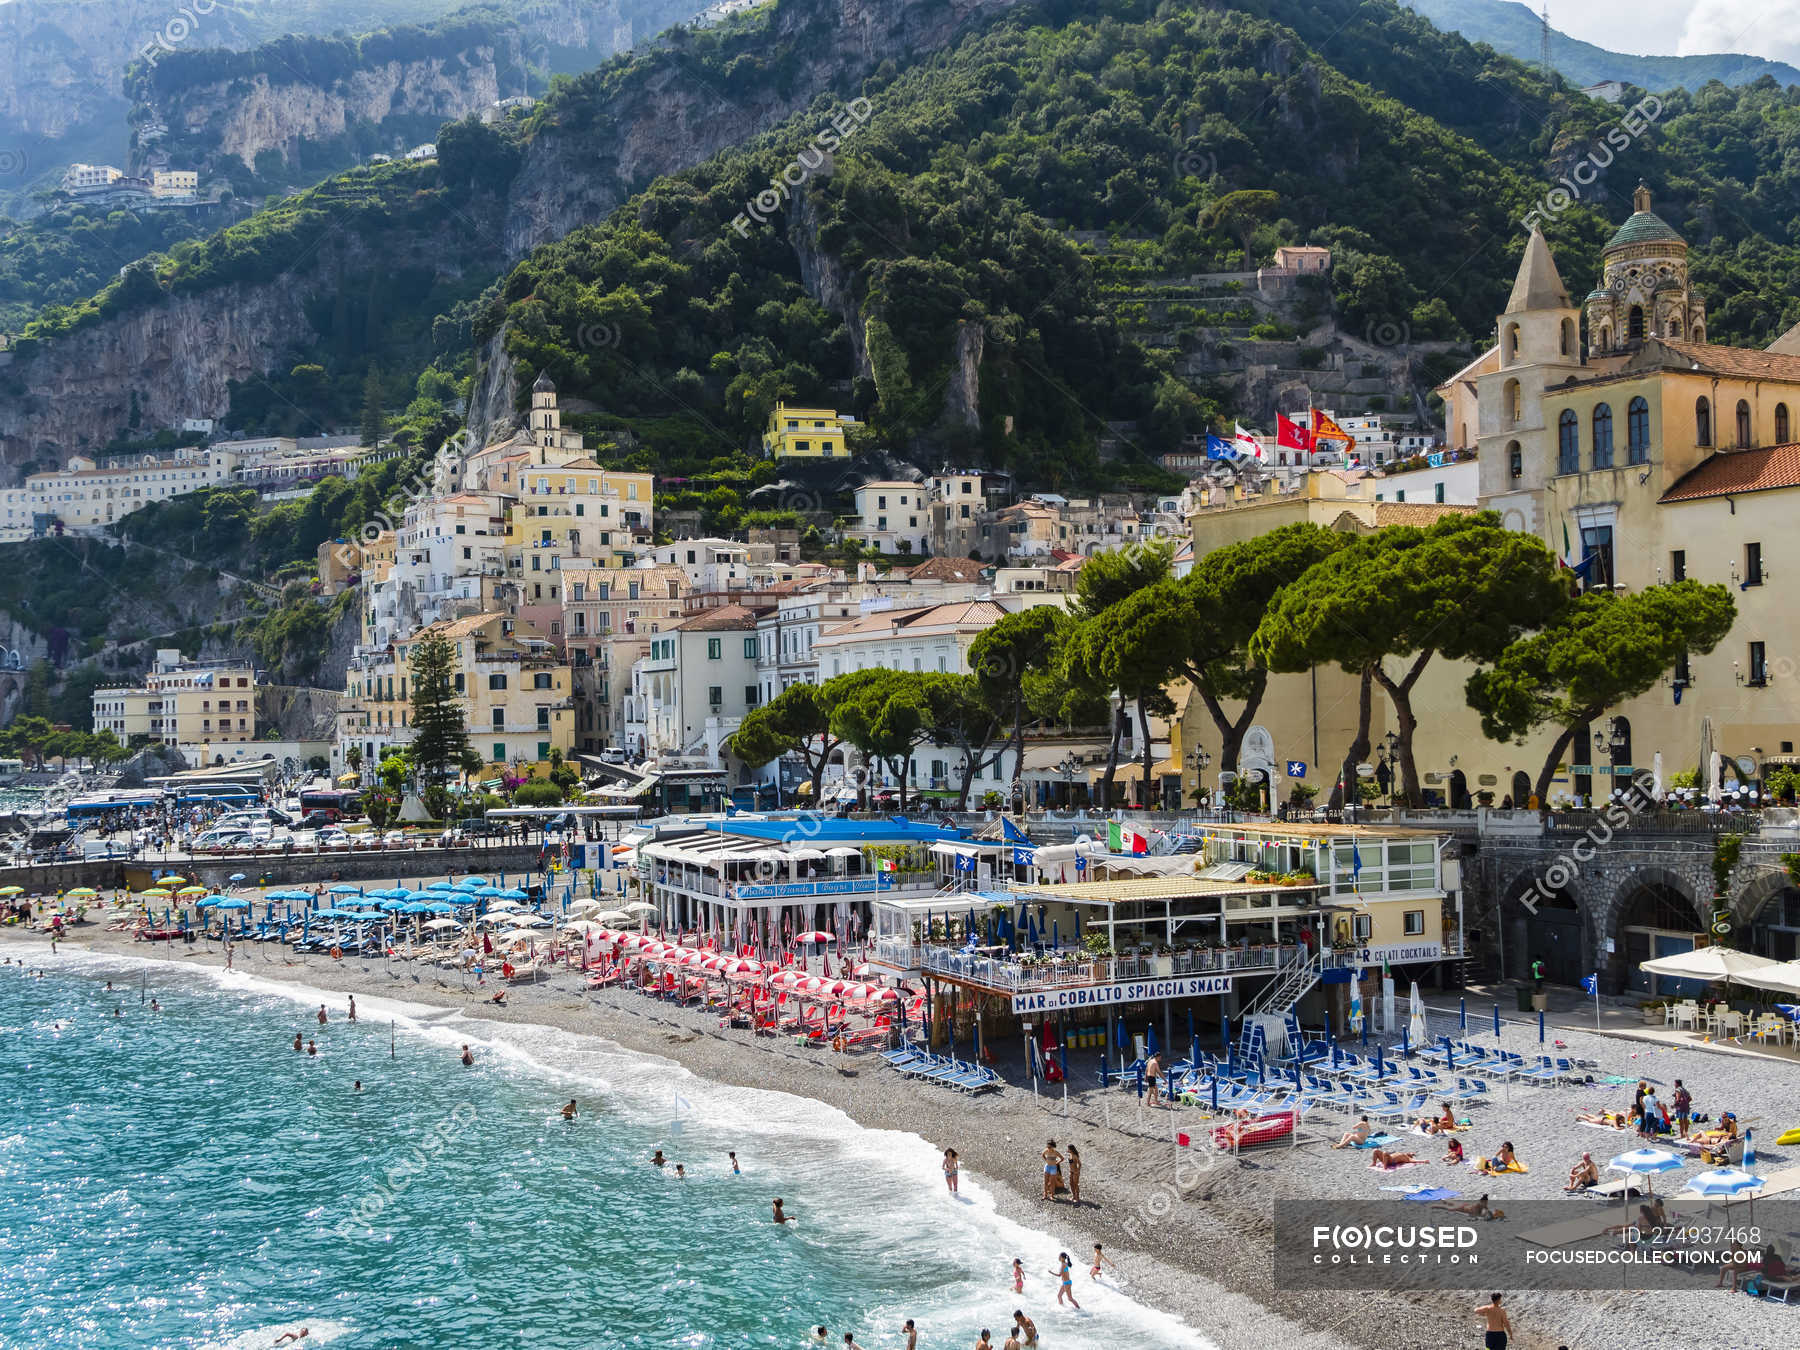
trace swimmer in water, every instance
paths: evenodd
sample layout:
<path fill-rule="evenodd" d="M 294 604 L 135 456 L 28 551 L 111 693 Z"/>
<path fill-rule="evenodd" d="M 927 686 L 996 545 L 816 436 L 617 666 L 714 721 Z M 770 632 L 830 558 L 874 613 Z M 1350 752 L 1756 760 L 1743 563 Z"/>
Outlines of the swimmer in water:
<path fill-rule="evenodd" d="M 292 1342 L 297 1342 L 308 1337 L 310 1333 L 309 1328 L 303 1327 L 297 1332 L 284 1333 L 273 1342 L 273 1346 L 280 1346 Z"/>
<path fill-rule="evenodd" d="M 904 1350 L 917 1350 L 917 1332 L 914 1319 L 908 1318 L 904 1325 L 903 1332 L 906 1339 Z"/>
<path fill-rule="evenodd" d="M 820 1325 L 813 1328 L 811 1339 L 813 1344 L 818 1345 L 823 1345 L 827 1343 L 828 1338 L 827 1327 Z"/>
<path fill-rule="evenodd" d="M 1015 1310 L 1014 1316 L 1015 1320 L 1014 1333 L 1021 1338 L 1023 1345 L 1028 1347 L 1038 1345 L 1038 1333 L 1034 1322 L 1020 1310 Z"/>
<path fill-rule="evenodd" d="M 362 1091 L 362 1085 L 359 1079 L 353 1082 L 353 1091 L 358 1092 Z"/>
<path fill-rule="evenodd" d="M 117 1019 L 122 1017 L 122 1008 L 119 1006 L 115 1006 L 113 1016 Z"/>
<path fill-rule="evenodd" d="M 472 1054 L 468 1045 L 464 1044 L 462 1047 L 462 1052 L 461 1063 L 466 1067 L 472 1066 L 474 1062 Z"/>
<path fill-rule="evenodd" d="M 1079 1311 L 1080 1306 L 1073 1295 L 1072 1284 L 1072 1263 L 1067 1253 L 1060 1253 L 1058 1269 L 1049 1272 L 1060 1280 L 1060 1286 L 1057 1299 L 1059 1307 L 1065 1300 Z"/>
<path fill-rule="evenodd" d="M 652 1165 L 660 1168 L 666 1166 L 666 1160 L 661 1149 L 659 1148 L 654 1151 L 652 1159 L 650 1160 Z"/>
<path fill-rule="evenodd" d="M 686 1179 L 685 1168 L 683 1164 L 677 1163 L 675 1173 L 676 1178 L 681 1179 Z"/>
<path fill-rule="evenodd" d="M 1012 1274 L 1015 1293 L 1023 1293 L 1025 1274 L 1021 1259 L 1015 1257 L 1012 1263 Z"/>
<path fill-rule="evenodd" d="M 843 1338 L 845 1350 L 863 1350 L 854 1340 L 852 1332 L 845 1332 Z"/>
<path fill-rule="evenodd" d="M 571 1099 L 561 1110 L 562 1118 L 566 1121 L 572 1121 L 576 1115 L 577 1103 L 575 1099 Z"/>
<path fill-rule="evenodd" d="M 302 1033 L 296 1032 L 293 1042 L 293 1050 L 298 1053 L 304 1049 Z"/>
<path fill-rule="evenodd" d="M 326 1025 L 328 1021 L 327 1011 L 325 1005 L 321 1004 L 319 1009 L 317 1021 L 321 1025 Z"/>
<path fill-rule="evenodd" d="M 778 1197 L 773 1200 L 773 1222 L 779 1225 L 783 1225 L 791 1221 L 790 1217 L 784 1212 L 782 1199 Z"/>
<path fill-rule="evenodd" d="M 729 1152 L 728 1157 L 730 1161 L 733 1175 L 741 1175 L 741 1171 L 737 1157 L 736 1152 Z"/>
<path fill-rule="evenodd" d="M 154 1012 L 161 1011 L 161 1005 L 157 1000 L 153 998 L 150 1004 L 150 1010 Z"/>
<path fill-rule="evenodd" d="M 309 1039 L 307 1043 L 306 1050 L 307 1055 L 311 1057 L 316 1057 L 318 1053 L 315 1041 Z"/>

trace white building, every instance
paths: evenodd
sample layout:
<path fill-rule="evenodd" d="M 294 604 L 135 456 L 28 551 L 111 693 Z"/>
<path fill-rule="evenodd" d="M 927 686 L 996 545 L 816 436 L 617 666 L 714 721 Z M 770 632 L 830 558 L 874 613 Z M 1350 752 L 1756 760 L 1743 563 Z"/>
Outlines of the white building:
<path fill-rule="evenodd" d="M 625 720 L 627 736 L 650 758 L 700 759 L 712 767 L 724 766 L 723 742 L 737 730 L 746 712 L 759 705 L 757 615 L 745 606 L 727 605 L 669 626 L 651 639 L 649 654 L 635 663 Z"/>
<path fill-rule="evenodd" d="M 679 540 L 651 548 L 647 555 L 655 565 L 680 567 L 687 576 L 692 590 L 719 592 L 745 588 L 753 584 L 749 546 L 729 539 L 704 538 Z"/>
<path fill-rule="evenodd" d="M 0 490 L 0 542 L 14 542 L 47 533 L 100 530 L 148 504 L 230 482 L 231 458 L 208 449 L 180 448 L 168 460 L 141 460 L 103 469 L 89 456 L 73 456 L 64 469 L 27 476 L 23 487 Z"/>
<path fill-rule="evenodd" d="M 80 192 L 106 188 L 125 176 L 121 171 L 111 165 L 93 165 L 82 163 L 74 163 L 67 168 L 60 182 L 61 189 L 66 192 Z"/>
<path fill-rule="evenodd" d="M 1431 503 L 1474 506 L 1478 504 L 1479 486 L 1479 461 L 1474 453 L 1440 450 L 1424 455 L 1419 467 L 1398 471 L 1390 470 L 1378 477 L 1371 477 L 1364 486 L 1372 492 L 1374 500 L 1401 503 Z"/>
<path fill-rule="evenodd" d="M 495 493 L 460 492 L 447 497 L 427 498 L 408 507 L 395 534 L 395 560 L 386 577 L 369 585 L 364 627 L 364 645 L 380 648 L 409 637 L 426 624 L 455 617 L 484 598 L 481 579 L 503 576 L 506 539 L 506 499 Z"/>
<path fill-rule="evenodd" d="M 1428 452 L 1436 439 L 1429 433 L 1418 430 L 1412 419 L 1372 413 L 1338 418 L 1341 427 L 1355 438 L 1356 446 L 1353 455 L 1364 467 L 1375 467 Z"/>
<path fill-rule="evenodd" d="M 922 558 L 931 552 L 931 491 L 925 485 L 895 480 L 875 480 L 858 487 L 854 493 L 856 521 L 848 532 L 866 545 L 886 554 L 907 554 Z"/>

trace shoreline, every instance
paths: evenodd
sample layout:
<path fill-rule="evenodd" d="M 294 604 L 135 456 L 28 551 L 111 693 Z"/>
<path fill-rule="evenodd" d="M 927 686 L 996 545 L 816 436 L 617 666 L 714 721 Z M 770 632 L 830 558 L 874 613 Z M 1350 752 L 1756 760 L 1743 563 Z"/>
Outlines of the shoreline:
<path fill-rule="evenodd" d="M 1198 1150 L 1179 1155 L 1165 1130 L 1194 1128 L 1196 1117 L 1137 1113 L 1128 1095 L 1084 1089 L 1063 1105 L 1016 1086 L 977 1099 L 899 1078 L 871 1057 L 836 1066 L 828 1053 L 718 1030 L 716 1016 L 661 1004 L 628 990 L 587 991 L 580 972 L 558 972 L 532 986 L 511 989 L 505 1008 L 431 971 L 372 960 L 338 964 L 240 944 L 233 967 L 240 976 L 457 1012 L 496 1023 L 543 1024 L 673 1062 L 700 1077 L 732 1086 L 777 1091 L 831 1105 L 865 1128 L 913 1133 L 938 1148 L 957 1147 L 966 1170 L 987 1182 L 1000 1215 L 1056 1237 L 1073 1254 L 1101 1241 L 1118 1266 L 1121 1288 L 1135 1300 L 1179 1319 L 1221 1350 L 1265 1350 L 1271 1342 L 1313 1350 L 1443 1350 L 1474 1338 L 1473 1292 L 1356 1291 L 1350 1295 L 1282 1287 L 1273 1269 L 1272 1200 L 1297 1196 L 1347 1197 L 1375 1180 L 1352 1155 L 1324 1151 L 1325 1133 L 1342 1128 L 1339 1115 L 1306 1125 L 1307 1143 L 1279 1153 L 1230 1158 Z M 1512 1344 L 1531 1350 L 1583 1343 L 1598 1321 L 1625 1321 L 1643 1334 L 1658 1322 L 1673 1329 L 1680 1313 L 1658 1294 L 1596 1294 L 1522 1290 L 1508 1298 L 1520 1329 Z M 90 921 L 59 940 L 59 949 L 150 963 L 152 968 L 225 970 L 224 954 L 198 945 L 154 952 Z M 1079 1143 L 1085 1162 L 1082 1207 L 1042 1201 L 1038 1149 L 1051 1138 Z M 47 933 L 0 931 L 0 947 L 14 957 L 48 949 Z M 1790 1345 L 1800 1324 L 1789 1318 L 1785 1337 L 1733 1339 L 1733 1346 Z M 1539 1178 L 1559 1171 L 1544 1160 Z"/>

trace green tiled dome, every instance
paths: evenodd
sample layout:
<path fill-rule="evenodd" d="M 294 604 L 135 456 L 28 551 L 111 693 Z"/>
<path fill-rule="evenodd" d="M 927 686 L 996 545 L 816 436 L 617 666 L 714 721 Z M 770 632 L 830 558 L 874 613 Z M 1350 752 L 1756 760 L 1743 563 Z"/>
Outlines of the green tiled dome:
<path fill-rule="evenodd" d="M 1602 252 L 1609 252 L 1622 246 L 1655 242 L 1685 242 L 1679 234 L 1657 215 L 1649 211 L 1639 211 L 1628 218 L 1608 243 Z"/>

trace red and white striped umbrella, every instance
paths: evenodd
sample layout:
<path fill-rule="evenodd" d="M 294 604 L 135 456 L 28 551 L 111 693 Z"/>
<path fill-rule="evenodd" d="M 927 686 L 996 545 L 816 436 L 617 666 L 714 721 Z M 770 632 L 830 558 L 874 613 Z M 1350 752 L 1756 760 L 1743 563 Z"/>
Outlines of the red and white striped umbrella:
<path fill-rule="evenodd" d="M 779 987 L 787 988 L 794 987 L 804 982 L 807 977 L 800 972 L 792 970 L 784 970 L 771 977 L 770 984 Z"/>
<path fill-rule="evenodd" d="M 868 996 L 872 1002 L 897 1002 L 899 997 L 895 990 L 888 988 L 877 988 L 872 990 Z"/>
<path fill-rule="evenodd" d="M 750 975 L 761 974 L 764 969 L 762 963 L 749 958 L 725 958 L 721 967 L 729 974 L 743 974 Z"/>
<path fill-rule="evenodd" d="M 793 941 L 798 944 L 829 944 L 836 940 L 834 935 L 828 932 L 815 930 L 798 935 Z"/>

